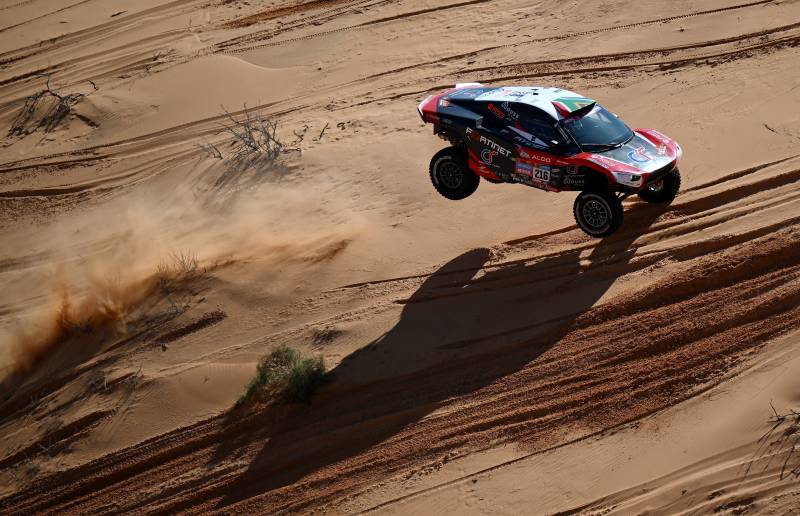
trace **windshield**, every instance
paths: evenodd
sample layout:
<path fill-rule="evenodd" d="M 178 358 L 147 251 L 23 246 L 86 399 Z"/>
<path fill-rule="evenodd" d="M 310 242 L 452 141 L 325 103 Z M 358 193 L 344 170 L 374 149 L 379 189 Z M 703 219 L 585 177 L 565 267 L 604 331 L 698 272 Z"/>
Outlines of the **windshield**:
<path fill-rule="evenodd" d="M 625 144 L 633 137 L 633 133 L 627 125 L 614 115 L 598 104 L 590 113 L 581 117 L 567 118 L 561 122 L 563 128 L 569 133 L 582 149 L 591 150 L 598 150 L 614 148 Z"/>

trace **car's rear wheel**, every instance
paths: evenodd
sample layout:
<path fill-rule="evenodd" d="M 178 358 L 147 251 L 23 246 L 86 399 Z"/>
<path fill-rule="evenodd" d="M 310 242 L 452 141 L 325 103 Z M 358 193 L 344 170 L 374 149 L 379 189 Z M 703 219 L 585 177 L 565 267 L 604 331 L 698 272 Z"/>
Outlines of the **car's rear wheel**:
<path fill-rule="evenodd" d="M 573 210 L 575 219 L 579 227 L 590 236 L 599 238 L 607 236 L 615 232 L 621 225 L 623 221 L 623 210 L 621 201 L 610 191 L 600 190 L 580 192 L 574 203 Z"/>
<path fill-rule="evenodd" d="M 667 204 L 672 202 L 676 196 L 680 188 L 681 182 L 680 170 L 676 167 L 661 179 L 649 185 L 638 193 L 641 200 L 652 203 L 662 203 Z"/>
<path fill-rule="evenodd" d="M 480 180 L 479 176 L 469 169 L 464 153 L 453 147 L 440 150 L 431 160 L 429 170 L 432 183 L 436 190 L 444 197 L 451 200 L 461 200 L 471 195 L 477 189 Z"/>

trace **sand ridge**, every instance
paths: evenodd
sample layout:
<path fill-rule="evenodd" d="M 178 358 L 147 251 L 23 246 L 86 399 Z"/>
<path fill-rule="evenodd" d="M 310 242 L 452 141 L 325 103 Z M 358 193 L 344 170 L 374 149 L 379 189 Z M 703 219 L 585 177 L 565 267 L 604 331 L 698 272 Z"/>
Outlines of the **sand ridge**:
<path fill-rule="evenodd" d="M 790 0 L 679 2 L 478 0 L 433 3 L 420 0 L 225 2 L 191 0 L 103 3 L 33 0 L 0 4 L 0 127 L 10 127 L 27 97 L 42 89 L 48 74 L 56 91 L 87 93 L 54 131 L 5 136 L 0 143 L 0 363 L 5 379 L 0 401 L 0 506 L 4 512 L 399 512 L 520 513 L 541 502 L 541 512 L 791 511 L 798 496 L 790 420 L 770 424 L 770 400 L 783 412 L 797 407 L 795 346 L 800 322 L 800 251 L 797 246 L 800 121 L 796 74 L 800 3 Z M 571 223 L 572 196 L 483 183 L 473 197 L 454 204 L 438 197 L 427 178 L 427 161 L 443 144 L 420 122 L 415 105 L 429 93 L 466 80 L 497 84 L 555 84 L 597 98 L 634 127 L 655 127 L 682 142 L 683 193 L 667 208 L 627 199 L 623 230 L 603 240 L 590 240 Z M 259 358 L 281 343 L 324 356 L 333 377 L 309 405 L 260 404 L 233 409 Z M 235 117 L 252 111 L 277 120 L 279 135 L 299 147 L 277 166 L 234 167 L 199 148 L 210 143 L 227 152 L 226 110 Z M 659 453 L 686 455 L 656 468 Z M 697 438 L 715 442 L 713 451 L 690 445 Z M 700 479 L 698 489 L 683 493 L 691 479 Z"/>

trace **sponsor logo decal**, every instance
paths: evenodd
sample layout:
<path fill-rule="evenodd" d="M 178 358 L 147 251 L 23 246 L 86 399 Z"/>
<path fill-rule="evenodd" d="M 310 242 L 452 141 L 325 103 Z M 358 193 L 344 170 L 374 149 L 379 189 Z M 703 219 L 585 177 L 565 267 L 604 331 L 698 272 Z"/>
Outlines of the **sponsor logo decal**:
<path fill-rule="evenodd" d="M 494 141 L 488 139 L 481 135 L 480 139 L 480 143 L 488 146 L 502 155 L 507 157 L 511 157 L 511 151 L 502 147 Z"/>
<path fill-rule="evenodd" d="M 659 139 L 665 141 L 669 141 L 668 137 L 662 133 L 656 130 L 651 129 L 647 131 L 647 132 Z"/>
<path fill-rule="evenodd" d="M 497 153 L 498 152 L 487 149 L 483 149 L 481 152 L 481 159 L 485 164 L 489 165 L 493 165 L 493 161 L 494 157 Z"/>
<path fill-rule="evenodd" d="M 505 113 L 500 109 L 495 106 L 494 104 L 490 103 L 489 103 L 487 107 L 490 112 L 491 112 L 497 117 L 501 119 L 505 119 L 506 117 Z"/>
<path fill-rule="evenodd" d="M 511 120 L 518 121 L 519 119 L 519 115 L 515 110 L 511 108 L 509 102 L 503 102 L 501 105 L 502 109 L 508 114 L 508 116 Z"/>
<path fill-rule="evenodd" d="M 640 163 L 645 163 L 650 161 L 652 159 L 646 154 L 644 146 L 642 146 L 633 151 L 629 151 L 627 155 L 629 159 L 635 162 Z"/>
<path fill-rule="evenodd" d="M 564 177 L 563 182 L 565 186 L 584 187 L 585 185 L 585 176 L 581 175 L 577 175 L 569 176 Z"/>
<path fill-rule="evenodd" d="M 591 162 L 596 164 L 606 169 L 626 164 L 619 161 L 601 156 L 595 155 L 591 155 L 593 156 L 586 158 Z"/>
<path fill-rule="evenodd" d="M 531 164 L 523 163 L 516 163 L 516 173 L 526 176 L 532 176 L 534 168 Z"/>
<path fill-rule="evenodd" d="M 520 98 L 525 96 L 529 92 L 523 91 L 515 90 L 508 88 L 502 88 L 495 92 L 497 96 L 504 96 L 514 98 Z"/>
<path fill-rule="evenodd" d="M 542 150 L 546 150 L 547 146 L 542 142 L 534 137 L 533 136 L 533 140 L 525 138 L 524 136 L 518 134 L 514 134 L 513 138 L 515 142 L 522 146 L 532 147 L 536 149 Z"/>
<path fill-rule="evenodd" d="M 516 182 L 522 183 L 530 186 L 551 191 L 560 191 L 555 185 L 560 181 L 562 169 L 546 165 L 540 165 L 522 162 L 517 162 L 515 170 L 512 174 L 512 179 Z"/>
<path fill-rule="evenodd" d="M 466 133 L 472 140 L 476 141 L 494 151 L 502 156 L 509 157 L 509 159 L 512 155 L 512 151 L 503 147 L 494 141 L 489 139 L 475 131 L 470 128 L 466 128 Z"/>

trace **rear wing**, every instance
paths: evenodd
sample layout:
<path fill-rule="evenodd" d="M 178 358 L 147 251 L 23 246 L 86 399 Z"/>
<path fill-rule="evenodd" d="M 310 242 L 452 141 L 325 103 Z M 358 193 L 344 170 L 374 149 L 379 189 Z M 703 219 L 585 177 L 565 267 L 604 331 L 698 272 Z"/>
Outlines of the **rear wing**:
<path fill-rule="evenodd" d="M 561 97 L 551 101 L 557 112 L 564 118 L 571 117 L 581 117 L 591 112 L 596 104 L 595 100 L 583 97 Z"/>

